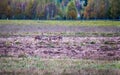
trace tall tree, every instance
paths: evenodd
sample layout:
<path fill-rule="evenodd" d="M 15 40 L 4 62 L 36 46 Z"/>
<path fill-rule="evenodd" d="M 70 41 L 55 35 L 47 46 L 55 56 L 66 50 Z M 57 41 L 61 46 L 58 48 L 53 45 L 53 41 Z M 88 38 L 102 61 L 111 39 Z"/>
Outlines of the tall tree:
<path fill-rule="evenodd" d="M 30 0 L 27 5 L 26 10 L 26 15 L 29 16 L 27 17 L 31 19 L 35 18 L 36 14 L 36 10 L 35 10 L 37 6 L 37 2 L 34 0 Z"/>
<path fill-rule="evenodd" d="M 109 0 L 110 2 L 110 15 L 113 19 L 117 18 L 115 19 L 120 18 L 120 0 Z"/>
<path fill-rule="evenodd" d="M 106 18 L 106 14 L 107 14 L 109 7 L 109 3 L 108 5 L 109 1 L 110 0 L 88 0 L 88 4 L 86 8 L 85 7 L 84 16 L 86 18 L 95 18 L 93 19 L 100 18 L 101 19 Z"/>
<path fill-rule="evenodd" d="M 87 6 L 88 2 L 88 0 L 83 0 L 85 1 L 84 6 Z"/>
<path fill-rule="evenodd" d="M 67 18 L 70 19 L 77 19 L 77 10 L 75 5 L 75 1 L 73 0 L 72 0 L 68 3 L 67 8 Z"/>
<path fill-rule="evenodd" d="M 9 9 L 8 4 L 8 0 L 0 0 L 0 18 L 4 18 L 5 15 L 6 17 L 6 11 Z"/>

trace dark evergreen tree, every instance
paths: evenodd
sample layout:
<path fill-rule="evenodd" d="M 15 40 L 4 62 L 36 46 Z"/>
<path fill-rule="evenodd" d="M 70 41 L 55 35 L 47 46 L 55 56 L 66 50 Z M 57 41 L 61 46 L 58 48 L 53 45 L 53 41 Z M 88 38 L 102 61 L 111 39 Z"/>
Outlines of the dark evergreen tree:
<path fill-rule="evenodd" d="M 88 2 L 88 0 L 83 0 L 85 1 L 84 6 L 87 6 Z"/>
<path fill-rule="evenodd" d="M 110 17 L 114 19 L 120 19 L 120 0 L 115 1 L 117 0 L 109 0 L 110 2 Z"/>

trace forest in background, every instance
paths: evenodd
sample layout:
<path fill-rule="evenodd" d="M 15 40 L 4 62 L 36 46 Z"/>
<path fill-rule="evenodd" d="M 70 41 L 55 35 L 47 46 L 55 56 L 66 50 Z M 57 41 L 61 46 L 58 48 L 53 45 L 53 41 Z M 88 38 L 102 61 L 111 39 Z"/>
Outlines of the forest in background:
<path fill-rule="evenodd" d="M 120 19 L 120 0 L 0 0 L 0 19 L 32 19 L 49 20 L 68 20 L 85 19 Z"/>

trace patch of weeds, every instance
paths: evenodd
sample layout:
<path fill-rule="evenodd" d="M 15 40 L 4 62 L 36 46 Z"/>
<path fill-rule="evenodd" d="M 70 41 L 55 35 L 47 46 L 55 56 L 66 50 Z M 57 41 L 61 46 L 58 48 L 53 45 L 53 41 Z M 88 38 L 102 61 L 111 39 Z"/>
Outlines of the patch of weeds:
<path fill-rule="evenodd" d="M 76 36 L 76 34 L 71 32 L 67 34 L 70 36 Z"/>
<path fill-rule="evenodd" d="M 34 32 L 34 34 L 39 34 L 39 32 Z"/>
<path fill-rule="evenodd" d="M 12 42 L 8 41 L 6 41 L 5 43 L 5 47 L 6 45 L 7 47 L 11 46 Z"/>
<path fill-rule="evenodd" d="M 116 35 L 115 33 L 101 33 L 101 36 L 106 37 L 112 37 Z"/>
<path fill-rule="evenodd" d="M 28 32 L 24 33 L 27 35 L 30 33 Z"/>
<path fill-rule="evenodd" d="M 37 44 L 42 45 L 46 43 L 42 41 Z"/>
<path fill-rule="evenodd" d="M 2 33 L 0 33 L 0 37 L 3 36 Z"/>
<path fill-rule="evenodd" d="M 97 65 L 93 68 L 102 69 L 110 69 L 108 68 L 116 69 L 120 69 L 120 64 L 118 63 L 109 63 L 107 64 L 103 64 Z"/>
<path fill-rule="evenodd" d="M 106 34 L 105 33 L 101 33 L 100 36 L 105 37 L 106 37 Z"/>
<path fill-rule="evenodd" d="M 8 33 L 0 33 L 0 37 L 8 37 L 12 35 Z"/>
<path fill-rule="evenodd" d="M 45 67 L 44 62 L 42 61 L 40 61 L 36 63 L 36 67 L 40 69 L 43 69 L 44 71 Z"/>
<path fill-rule="evenodd" d="M 114 37 L 120 36 L 120 33 L 114 33 Z"/>
<path fill-rule="evenodd" d="M 80 35 L 81 33 L 80 32 L 76 32 L 75 35 Z"/>
<path fill-rule="evenodd" d="M 92 35 L 97 36 L 99 36 L 99 33 L 92 33 Z"/>
<path fill-rule="evenodd" d="M 104 44 L 110 44 L 108 45 L 115 44 L 117 43 L 114 41 L 105 41 Z"/>
<path fill-rule="evenodd" d="M 53 48 L 55 48 L 54 44 L 50 43 L 49 45 L 48 43 L 48 47 Z"/>
<path fill-rule="evenodd" d="M 87 33 L 84 33 L 79 32 L 75 33 L 75 35 L 85 37 L 83 36 L 87 36 Z"/>
<path fill-rule="evenodd" d="M 107 37 L 110 37 L 115 36 L 111 33 L 106 34 Z"/>
<path fill-rule="evenodd" d="M 22 43 L 18 41 L 15 41 L 15 45 L 16 44 L 18 45 Z"/>
<path fill-rule="evenodd" d="M 63 36 L 67 34 L 64 32 L 59 33 Z"/>
<path fill-rule="evenodd" d="M 11 55 L 0 55 L 0 57 L 14 57 Z"/>

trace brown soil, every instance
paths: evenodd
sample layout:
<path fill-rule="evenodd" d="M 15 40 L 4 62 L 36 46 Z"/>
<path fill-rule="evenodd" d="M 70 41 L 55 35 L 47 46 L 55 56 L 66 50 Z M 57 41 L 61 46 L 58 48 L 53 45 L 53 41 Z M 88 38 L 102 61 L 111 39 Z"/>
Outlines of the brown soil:
<path fill-rule="evenodd" d="M 28 57 L 35 56 L 43 58 L 60 58 L 58 59 L 65 58 L 82 59 L 90 59 L 113 60 L 119 60 L 120 58 L 120 37 L 71 37 L 53 36 L 32 36 L 18 37 L 19 36 L 15 37 L 0 38 L 0 55 L 3 56 L 23 57 Z"/>

